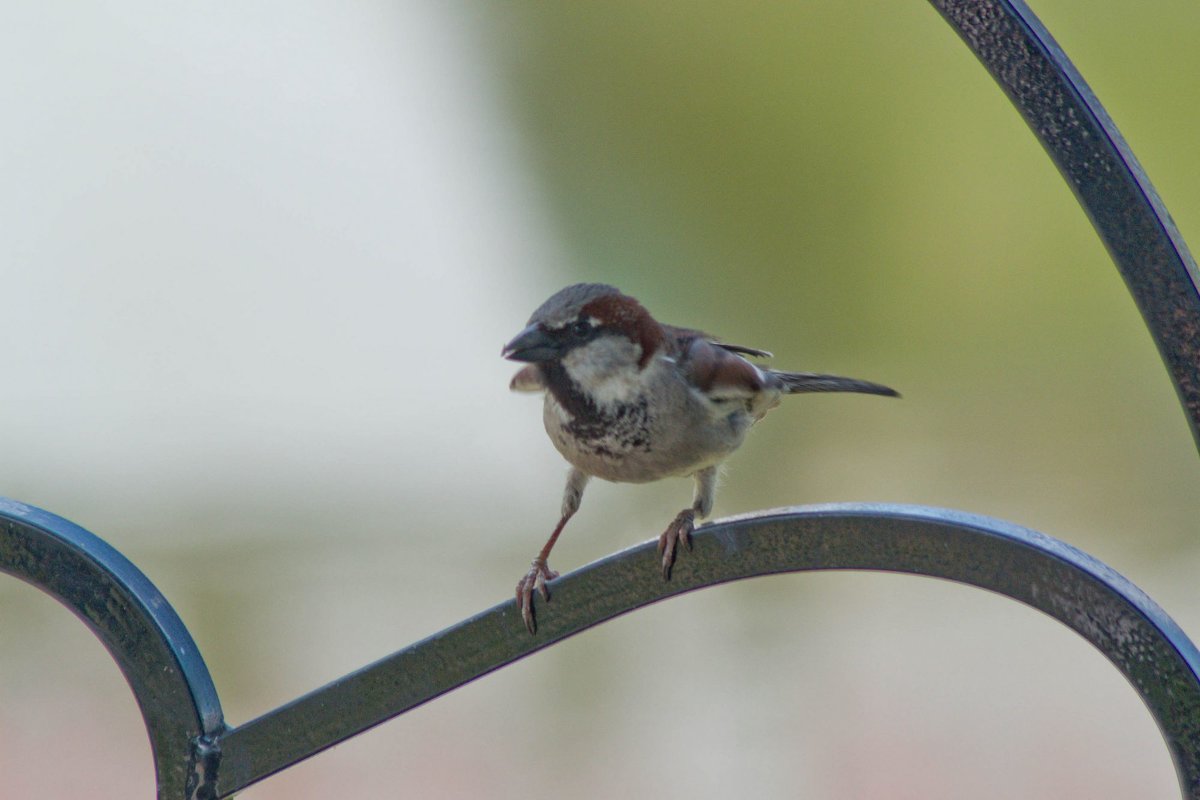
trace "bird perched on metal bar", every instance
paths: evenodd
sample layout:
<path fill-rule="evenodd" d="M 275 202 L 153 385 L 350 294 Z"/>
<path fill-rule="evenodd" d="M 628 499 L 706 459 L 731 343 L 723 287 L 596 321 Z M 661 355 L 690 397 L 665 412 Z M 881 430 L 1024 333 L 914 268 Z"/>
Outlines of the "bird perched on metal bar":
<path fill-rule="evenodd" d="M 787 372 L 759 367 L 746 358 L 770 358 L 767 351 L 720 342 L 703 332 L 658 323 L 637 300 L 603 284 L 576 284 L 560 290 L 534 311 L 525 328 L 501 350 L 504 358 L 527 363 L 511 380 L 512 391 L 545 393 L 543 419 L 550 440 L 571 465 L 566 484 L 560 520 L 516 588 L 516 599 L 529 632 L 536 632 L 533 591 L 550 601 L 546 582 L 558 576 L 546 563 L 555 542 L 579 506 L 586 485 L 592 476 L 615 482 L 643 483 L 671 476 L 692 476 L 696 482 L 693 504 L 678 513 L 659 538 L 662 576 L 668 580 L 680 544 L 689 548 L 696 519 L 707 517 L 712 510 L 719 464 L 741 445 L 748 430 L 786 395 L 813 392 L 851 392 L 899 397 L 894 389 L 875 383 L 825 374 Z"/>

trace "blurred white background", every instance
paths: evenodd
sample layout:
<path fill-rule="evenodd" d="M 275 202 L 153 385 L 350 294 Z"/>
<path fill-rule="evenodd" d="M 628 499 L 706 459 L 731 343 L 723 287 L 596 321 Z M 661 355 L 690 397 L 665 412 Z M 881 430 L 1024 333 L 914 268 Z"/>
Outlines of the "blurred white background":
<path fill-rule="evenodd" d="M 731 464 L 716 513 L 813 502 L 872 500 L 955 506 L 1032 526 L 1091 551 L 1142 586 L 1194 635 L 1200 628 L 1197 456 L 1163 368 L 1114 269 L 1061 180 L 989 78 L 928 6 L 868 3 L 869 21 L 831 1 L 745 14 L 734 4 L 593 7 L 413 2 L 195 5 L 133 1 L 116 6 L 11 2 L 0 8 L 0 274 L 3 280 L 0 493 L 62 514 L 106 539 L 138 564 L 176 606 L 210 665 L 229 722 L 235 725 L 506 598 L 556 519 L 564 467 L 541 431 L 539 400 L 509 394 L 500 348 L 548 293 L 573 280 L 616 281 L 664 318 L 775 351 L 779 366 L 840 372 L 896 385 L 906 399 L 807 398 L 776 412 Z M 617 620 L 451 694 L 243 792 L 245 798 L 489 797 L 1144 798 L 1175 792 L 1171 761 L 1149 716 L 1112 666 L 1057 624 L 1005 599 L 927 579 L 848 574 L 776 577 L 702 592 Z M 80 622 L 31 587 L 0 579 L 0 797 L 152 797 L 153 776 L 139 715 L 117 669 Z M 1129 9 L 1113 1 L 1099 13 L 1056 1 L 1035 7 L 1110 108 L 1193 245 L 1200 234 L 1200 158 L 1195 150 L 1198 10 L 1184 3 Z M 691 494 L 684 481 L 646 487 L 594 485 L 551 560 L 562 571 L 655 535 Z"/>

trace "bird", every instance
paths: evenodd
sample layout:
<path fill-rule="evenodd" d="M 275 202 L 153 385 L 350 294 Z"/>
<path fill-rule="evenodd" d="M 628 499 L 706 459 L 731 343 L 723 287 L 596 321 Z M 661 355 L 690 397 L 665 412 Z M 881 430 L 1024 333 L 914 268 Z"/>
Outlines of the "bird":
<path fill-rule="evenodd" d="M 676 515 L 657 540 L 661 574 L 668 581 L 680 546 L 690 548 L 696 520 L 708 517 L 714 504 L 719 465 L 742 444 L 750 428 L 787 395 L 817 392 L 849 392 L 898 397 L 898 391 L 878 383 L 825 374 L 780 371 L 759 366 L 751 360 L 772 358 L 768 351 L 723 342 L 701 331 L 659 323 L 638 300 L 605 283 L 577 283 L 557 291 L 533 312 L 524 328 L 502 348 L 501 357 L 524 364 L 511 380 L 511 391 L 544 393 L 543 423 L 554 446 L 570 465 L 557 526 L 516 587 L 516 602 L 529 633 L 537 634 L 533 592 L 550 602 L 548 583 L 559 575 L 547 565 L 550 551 L 580 505 L 585 488 L 592 477 L 612 482 L 645 483 L 673 476 L 693 477 L 695 484 L 693 503 Z"/>

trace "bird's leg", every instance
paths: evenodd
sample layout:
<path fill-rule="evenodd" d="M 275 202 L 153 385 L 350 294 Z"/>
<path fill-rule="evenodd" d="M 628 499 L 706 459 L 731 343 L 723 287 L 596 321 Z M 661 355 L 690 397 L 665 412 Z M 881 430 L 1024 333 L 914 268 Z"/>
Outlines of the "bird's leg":
<path fill-rule="evenodd" d="M 531 634 L 536 633 L 536 623 L 533 607 L 533 593 L 536 588 L 546 602 L 550 601 L 550 594 L 545 582 L 558 577 L 558 573 L 548 568 L 548 557 L 557 539 L 568 521 L 579 508 L 584 489 L 591 476 L 573 467 L 569 473 L 563 497 L 561 518 L 536 558 L 532 561 L 530 571 L 516 584 L 516 600 L 526 626 Z"/>
<path fill-rule="evenodd" d="M 681 541 L 690 551 L 692 547 L 691 536 L 697 517 L 702 518 L 707 517 L 711 512 L 714 500 L 717 480 L 717 466 L 713 465 L 694 473 L 695 485 L 695 492 L 692 506 L 681 511 L 659 537 L 658 552 L 661 556 L 662 575 L 665 580 L 669 580 L 676 555 L 677 547 Z"/>

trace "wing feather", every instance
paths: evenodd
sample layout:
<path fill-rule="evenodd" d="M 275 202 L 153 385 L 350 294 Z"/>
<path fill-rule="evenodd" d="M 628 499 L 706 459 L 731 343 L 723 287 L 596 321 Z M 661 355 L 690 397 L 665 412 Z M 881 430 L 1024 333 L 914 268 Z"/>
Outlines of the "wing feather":
<path fill-rule="evenodd" d="M 544 391 L 546 387 L 541 369 L 535 364 L 527 364 L 515 374 L 510 383 L 510 390 L 516 392 L 533 392 Z"/>
<path fill-rule="evenodd" d="M 678 366 L 690 383 L 715 400 L 753 397 L 764 388 L 764 373 L 736 352 L 713 342 L 705 336 L 695 336 L 679 342 Z"/>

